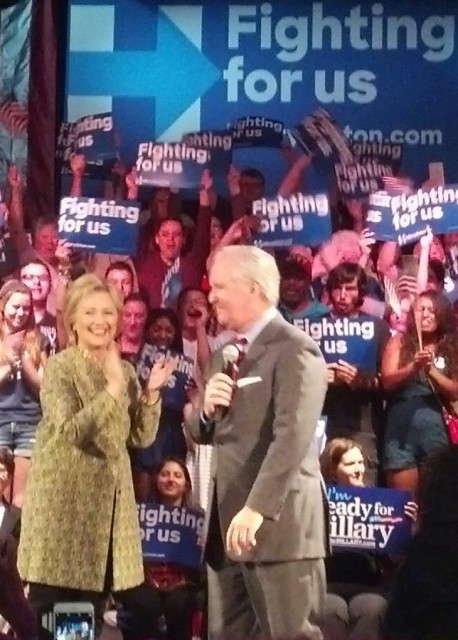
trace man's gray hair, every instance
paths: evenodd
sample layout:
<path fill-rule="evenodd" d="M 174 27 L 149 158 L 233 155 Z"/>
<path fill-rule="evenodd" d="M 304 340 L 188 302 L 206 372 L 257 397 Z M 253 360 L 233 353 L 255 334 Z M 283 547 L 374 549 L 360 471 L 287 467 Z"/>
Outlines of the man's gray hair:
<path fill-rule="evenodd" d="M 231 245 L 218 250 L 214 257 L 215 262 L 221 259 L 227 260 L 230 264 L 230 276 L 235 280 L 254 281 L 259 285 L 262 297 L 273 306 L 277 306 L 279 299 L 280 275 L 276 262 L 273 256 L 258 247 L 242 245 Z"/>

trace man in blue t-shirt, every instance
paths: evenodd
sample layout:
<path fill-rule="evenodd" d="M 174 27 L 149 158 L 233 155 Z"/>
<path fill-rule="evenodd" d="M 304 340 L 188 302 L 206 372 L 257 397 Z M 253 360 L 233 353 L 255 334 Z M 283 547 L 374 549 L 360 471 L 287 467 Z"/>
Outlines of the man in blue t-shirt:
<path fill-rule="evenodd" d="M 362 268 L 352 263 L 343 263 L 330 271 L 326 286 L 331 307 L 327 320 L 336 322 L 342 326 L 351 322 L 357 322 L 372 325 L 371 350 L 374 356 L 373 363 L 369 370 L 353 359 L 350 353 L 335 358 L 328 366 L 329 376 L 328 380 L 329 384 L 323 411 L 327 418 L 326 432 L 328 439 L 336 437 L 349 437 L 355 440 L 362 446 L 367 462 L 367 480 L 371 483 L 376 484 L 378 459 L 383 437 L 383 397 L 378 375 L 383 352 L 390 335 L 388 326 L 382 319 L 362 313 L 361 309 L 366 291 L 366 274 Z"/>
<path fill-rule="evenodd" d="M 311 268 L 309 263 L 303 263 L 294 258 L 288 258 L 280 266 L 281 283 L 280 284 L 280 301 L 279 310 L 283 316 L 287 321 L 301 329 L 305 330 L 306 326 L 304 322 L 307 319 L 315 320 L 330 312 L 329 308 L 312 298 L 311 293 Z"/>

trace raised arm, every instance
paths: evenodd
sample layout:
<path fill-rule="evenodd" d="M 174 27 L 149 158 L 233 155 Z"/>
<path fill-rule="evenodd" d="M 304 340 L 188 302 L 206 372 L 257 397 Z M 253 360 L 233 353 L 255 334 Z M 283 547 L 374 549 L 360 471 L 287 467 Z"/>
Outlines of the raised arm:
<path fill-rule="evenodd" d="M 27 260 L 29 255 L 32 259 L 34 255 L 24 224 L 23 199 L 23 188 L 21 175 L 15 165 L 11 165 L 8 169 L 8 181 L 10 188 L 10 197 L 8 226 L 17 251 L 22 259 Z"/>
<path fill-rule="evenodd" d="M 280 185 L 277 194 L 283 197 L 288 197 L 293 194 L 301 191 L 303 178 L 306 170 L 310 167 L 312 158 L 311 156 L 302 153 L 291 165 Z"/>
<path fill-rule="evenodd" d="M 82 154 L 72 154 L 70 158 L 70 165 L 72 173 L 72 183 L 70 192 L 70 196 L 78 198 L 82 196 L 82 182 L 85 169 L 86 165 L 85 156 Z"/>
<path fill-rule="evenodd" d="M 197 259 L 200 264 L 203 271 L 205 270 L 206 261 L 210 252 L 210 235 L 212 211 L 210 200 L 210 193 L 213 187 L 213 181 L 209 170 L 204 170 L 202 178 L 202 185 L 199 194 L 199 207 L 196 231 L 191 252 L 193 256 Z"/>
<path fill-rule="evenodd" d="M 246 215 L 246 204 L 244 199 L 241 194 L 240 187 L 240 171 L 235 165 L 231 165 L 228 174 L 227 179 L 232 211 L 232 219 L 235 221 Z"/>
<path fill-rule="evenodd" d="M 428 278 L 429 260 L 430 251 L 434 238 L 431 230 L 428 226 L 427 234 L 420 239 L 420 252 L 417 276 L 417 295 L 425 291 L 427 287 Z"/>
<path fill-rule="evenodd" d="M 382 277 L 386 277 L 395 282 L 398 277 L 398 270 L 396 266 L 399 254 L 399 247 L 397 243 L 389 241 L 391 242 L 384 242 L 380 249 L 377 264 L 377 271 Z"/>

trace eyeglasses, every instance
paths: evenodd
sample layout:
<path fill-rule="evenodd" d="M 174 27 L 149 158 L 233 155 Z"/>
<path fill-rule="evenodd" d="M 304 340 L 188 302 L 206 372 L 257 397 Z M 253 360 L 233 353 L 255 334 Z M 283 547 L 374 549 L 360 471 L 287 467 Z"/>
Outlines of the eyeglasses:
<path fill-rule="evenodd" d="M 20 278 L 24 281 L 33 281 L 37 280 L 38 281 L 49 282 L 49 277 L 45 275 L 41 276 L 30 274 L 25 274 Z"/>

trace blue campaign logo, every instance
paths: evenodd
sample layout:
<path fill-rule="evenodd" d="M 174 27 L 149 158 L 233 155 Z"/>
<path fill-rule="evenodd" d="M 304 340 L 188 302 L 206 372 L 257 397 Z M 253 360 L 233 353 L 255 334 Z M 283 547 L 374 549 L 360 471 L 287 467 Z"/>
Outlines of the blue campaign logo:
<path fill-rule="evenodd" d="M 171 143 L 151 143 L 140 143 L 138 151 L 138 157 L 136 165 L 139 185 L 193 189 L 199 188 L 205 168 L 209 166 L 211 155 L 210 150 L 200 147 L 192 147 L 183 142 Z"/>
<path fill-rule="evenodd" d="M 304 329 L 319 346 L 327 363 L 331 364 L 342 360 L 362 371 L 369 374 L 375 374 L 377 366 L 378 348 L 378 342 L 376 338 L 376 319 L 364 315 L 358 318 L 326 316 L 318 320 L 304 319 Z"/>
<path fill-rule="evenodd" d="M 428 226 L 435 235 L 458 231 L 458 184 L 453 185 L 441 186 L 426 190 L 420 189 L 412 194 L 407 194 L 390 191 L 382 191 L 372 194 L 369 199 L 369 207 L 366 224 L 367 228 L 374 233 L 375 240 L 396 241 L 400 246 L 416 242 L 427 232 Z"/>
<path fill-rule="evenodd" d="M 142 131 L 147 134 L 136 139 L 137 144 L 142 139 L 158 138 L 219 79 L 221 72 L 201 50 L 198 45 L 200 24 L 196 12 L 187 12 L 188 26 L 181 29 L 177 26 L 172 8 L 152 6 L 144 6 L 141 2 L 129 0 L 113 0 L 109 7 L 100 6 L 100 2 L 72 2 L 70 49 L 68 63 L 68 93 L 73 99 L 81 95 L 86 100 L 91 97 L 110 96 L 116 109 L 117 105 L 123 113 L 120 120 L 126 122 L 134 134 Z M 144 125 L 135 122 L 139 105 L 150 107 L 140 114 Z M 104 20 L 101 30 L 95 29 L 92 20 L 97 17 Z M 130 114 L 124 112 L 130 103 Z"/>
<path fill-rule="evenodd" d="M 382 164 L 375 160 L 367 160 L 364 162 L 353 162 L 349 164 L 337 163 L 334 166 L 336 178 L 337 188 L 342 198 L 347 199 L 366 199 L 372 193 L 383 189 L 383 176 L 393 176 L 393 170 L 391 164 Z"/>
<path fill-rule="evenodd" d="M 254 201 L 252 209 L 253 213 L 259 220 L 259 228 L 253 236 L 253 243 L 261 247 L 282 247 L 297 244 L 316 246 L 328 239 L 331 235 L 331 225 L 328 199 L 326 195 L 309 195 L 298 193 L 288 197 L 264 198 Z"/>
<path fill-rule="evenodd" d="M 388 489 L 345 486 L 327 486 L 327 492 L 329 507 L 330 531 L 331 547 L 336 550 L 370 551 L 380 554 L 403 554 L 410 540 L 413 521 L 405 512 L 405 507 L 411 499 L 411 492 Z"/>
<path fill-rule="evenodd" d="M 139 227 L 140 204 L 133 201 L 119 201 L 90 198 L 65 197 L 61 199 L 58 223 L 59 237 L 70 242 L 73 246 L 86 249 L 94 252 L 134 256 L 137 250 Z"/>
<path fill-rule="evenodd" d="M 165 406 L 176 409 L 182 410 L 187 400 L 186 387 L 188 383 L 194 374 L 194 362 L 190 357 L 146 343 L 143 348 L 138 361 L 137 368 L 137 375 L 142 386 L 146 384 L 152 367 L 157 360 L 164 356 L 173 358 L 177 358 L 178 364 L 166 386 L 163 387 L 161 391 L 162 401 Z"/>
<path fill-rule="evenodd" d="M 205 518 L 203 512 L 197 509 L 178 507 L 168 507 L 162 504 L 152 503 L 141 503 L 137 505 L 141 537 L 142 553 L 145 559 L 167 564 L 169 563 L 196 569 L 200 569 L 202 565 L 202 543 Z"/>

